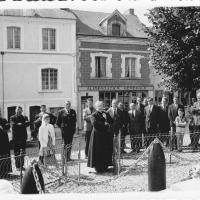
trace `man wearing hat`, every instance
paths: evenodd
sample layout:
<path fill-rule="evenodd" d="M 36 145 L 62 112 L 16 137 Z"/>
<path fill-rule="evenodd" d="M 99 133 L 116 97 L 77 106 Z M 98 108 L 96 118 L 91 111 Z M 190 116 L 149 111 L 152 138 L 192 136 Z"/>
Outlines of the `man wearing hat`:
<path fill-rule="evenodd" d="M 59 111 L 57 121 L 56 123 L 59 128 L 61 128 L 62 135 L 63 141 L 64 139 L 64 144 L 67 149 L 67 161 L 69 161 L 71 160 L 70 155 L 71 157 L 71 151 L 73 138 L 76 128 L 76 121 L 77 121 L 76 117 L 76 113 L 74 109 L 71 109 L 71 102 L 69 101 L 65 101 L 65 108 Z"/>

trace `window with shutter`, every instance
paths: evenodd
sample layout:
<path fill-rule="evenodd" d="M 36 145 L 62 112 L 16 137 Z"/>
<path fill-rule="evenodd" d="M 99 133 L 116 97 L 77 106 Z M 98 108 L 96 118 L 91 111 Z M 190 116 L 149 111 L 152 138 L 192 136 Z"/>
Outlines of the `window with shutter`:
<path fill-rule="evenodd" d="M 106 57 L 96 56 L 95 59 L 95 74 L 97 78 L 106 77 Z"/>
<path fill-rule="evenodd" d="M 136 58 L 129 57 L 131 58 L 127 57 L 125 59 L 125 77 L 127 77 L 131 78 L 135 77 L 135 73 L 136 63 Z"/>
<path fill-rule="evenodd" d="M 18 27 L 11 26 L 7 27 L 7 48 L 10 49 L 20 49 L 21 47 L 21 28 L 19 27 Z"/>
<path fill-rule="evenodd" d="M 56 48 L 56 29 L 47 28 L 43 28 L 42 31 L 42 44 L 43 50 L 55 50 Z"/>
<path fill-rule="evenodd" d="M 42 69 L 41 72 L 42 86 L 42 90 L 57 90 L 58 88 L 58 71 L 57 69 L 49 68 L 44 68 L 46 69 Z"/>

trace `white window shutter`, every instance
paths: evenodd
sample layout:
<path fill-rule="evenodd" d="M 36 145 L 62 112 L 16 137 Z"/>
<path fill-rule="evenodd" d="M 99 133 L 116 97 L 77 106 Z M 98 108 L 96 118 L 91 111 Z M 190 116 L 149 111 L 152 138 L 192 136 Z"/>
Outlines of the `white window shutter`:
<path fill-rule="evenodd" d="M 91 78 L 95 78 L 95 57 L 92 53 L 91 56 L 91 71 L 90 76 Z"/>
<path fill-rule="evenodd" d="M 140 61 L 141 57 L 139 55 L 136 60 L 136 66 L 135 71 L 136 73 L 135 74 L 137 78 L 141 78 L 141 65 Z"/>
<path fill-rule="evenodd" d="M 108 55 L 106 61 L 106 77 L 111 78 L 112 78 L 112 72 L 111 69 L 112 71 L 112 66 L 111 59 L 112 55 Z"/>
<path fill-rule="evenodd" d="M 124 78 L 125 76 L 125 59 L 124 55 L 121 55 L 121 61 L 122 59 L 121 68 L 122 71 L 121 72 L 121 78 Z"/>

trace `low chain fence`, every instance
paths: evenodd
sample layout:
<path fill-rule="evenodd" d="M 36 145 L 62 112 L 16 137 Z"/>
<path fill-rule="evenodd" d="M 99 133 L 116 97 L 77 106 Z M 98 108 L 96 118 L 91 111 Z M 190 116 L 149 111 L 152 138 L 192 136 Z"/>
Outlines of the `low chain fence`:
<path fill-rule="evenodd" d="M 11 150 L 11 156 L 7 155 L 0 157 L 0 178 L 9 180 L 13 185 L 15 191 L 19 193 L 22 179 L 24 174 L 23 168 L 17 169 L 15 165 L 16 159 L 20 159 L 20 163 L 23 163 L 22 159 L 24 158 L 24 168 L 28 168 L 34 160 L 39 164 L 45 183 L 45 189 L 47 193 L 62 192 L 96 192 L 97 188 L 101 188 L 100 192 L 105 192 L 109 190 L 109 192 L 132 191 L 148 191 L 148 159 L 149 151 L 156 138 L 158 139 L 164 151 L 166 162 L 167 186 L 168 187 L 172 184 L 188 178 L 189 172 L 193 165 L 200 162 L 200 147 L 198 141 L 195 141 L 200 138 L 197 136 L 198 132 L 190 133 L 185 134 L 180 145 L 182 152 L 172 148 L 173 136 L 169 133 L 165 134 L 147 135 L 138 135 L 122 137 L 120 135 L 113 137 L 113 160 L 114 168 L 109 168 L 107 173 L 103 174 L 98 174 L 92 169 L 87 167 L 87 159 L 85 159 L 85 138 L 83 135 L 79 135 L 73 138 L 73 143 L 66 146 L 61 142 L 55 147 L 55 156 L 47 156 L 43 165 L 39 160 L 39 148 L 37 147 L 27 151 L 27 152 L 24 156 L 22 152 L 17 158 Z M 63 190 L 63 185 L 66 185 Z"/>

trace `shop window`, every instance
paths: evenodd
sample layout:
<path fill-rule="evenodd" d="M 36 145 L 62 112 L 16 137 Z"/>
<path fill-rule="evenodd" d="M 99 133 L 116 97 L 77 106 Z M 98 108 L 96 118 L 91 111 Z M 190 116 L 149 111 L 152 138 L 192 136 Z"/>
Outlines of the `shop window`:
<path fill-rule="evenodd" d="M 105 107 L 108 108 L 111 106 L 112 102 L 112 100 L 116 98 L 116 93 L 114 92 L 99 92 L 99 99 L 104 102 Z"/>

